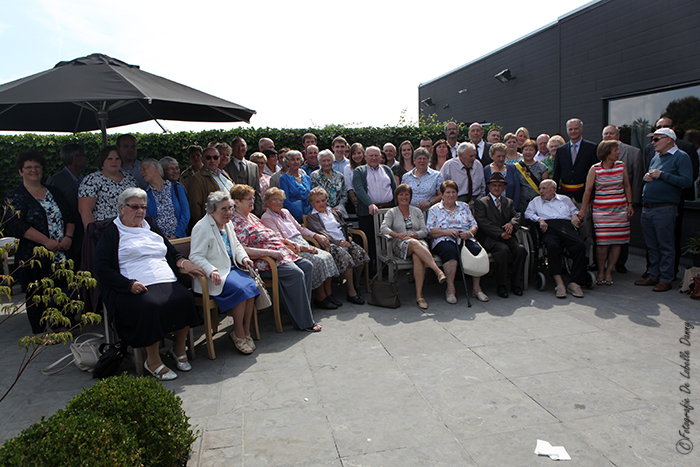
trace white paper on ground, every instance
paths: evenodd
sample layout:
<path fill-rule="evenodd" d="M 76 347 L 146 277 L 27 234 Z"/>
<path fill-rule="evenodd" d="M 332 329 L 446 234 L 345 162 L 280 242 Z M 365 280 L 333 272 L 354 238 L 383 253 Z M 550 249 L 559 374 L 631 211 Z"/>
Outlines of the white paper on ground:
<path fill-rule="evenodd" d="M 571 458 L 568 454 L 566 450 L 563 446 L 552 446 L 549 442 L 542 440 L 538 439 L 534 453 L 538 455 L 544 455 L 548 456 L 553 460 L 571 460 Z"/>

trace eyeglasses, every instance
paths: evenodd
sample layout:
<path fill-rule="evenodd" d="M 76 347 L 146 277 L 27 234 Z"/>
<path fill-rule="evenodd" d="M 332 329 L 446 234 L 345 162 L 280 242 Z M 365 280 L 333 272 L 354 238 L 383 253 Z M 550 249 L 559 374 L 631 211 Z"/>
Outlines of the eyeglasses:
<path fill-rule="evenodd" d="M 146 211 L 148 207 L 147 205 L 133 205 L 126 203 L 124 205 L 136 211 L 140 209 Z"/>
<path fill-rule="evenodd" d="M 658 137 L 654 137 L 652 140 L 653 142 L 657 142 L 664 138 L 666 138 L 669 136 L 662 136 Z"/>
<path fill-rule="evenodd" d="M 41 170 L 42 168 L 42 166 L 26 166 L 21 169 L 23 170 Z"/>
<path fill-rule="evenodd" d="M 221 157 L 218 155 L 208 155 L 204 156 L 206 160 L 217 160 Z"/>
<path fill-rule="evenodd" d="M 658 125 L 657 124 L 656 129 L 667 128 L 671 128 L 671 125 Z"/>

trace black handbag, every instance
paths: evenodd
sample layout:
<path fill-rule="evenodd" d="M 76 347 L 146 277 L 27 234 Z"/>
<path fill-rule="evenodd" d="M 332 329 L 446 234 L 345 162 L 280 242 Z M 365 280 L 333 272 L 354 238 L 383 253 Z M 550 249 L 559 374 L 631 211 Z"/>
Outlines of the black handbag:
<path fill-rule="evenodd" d="M 370 296 L 368 300 L 368 304 L 375 306 L 395 309 L 400 307 L 401 305 L 399 298 L 398 286 L 397 282 L 390 282 L 387 280 L 378 280 L 383 270 L 384 264 L 370 282 L 372 283 Z"/>
<path fill-rule="evenodd" d="M 93 371 L 93 379 L 103 379 L 108 377 L 117 375 L 120 367 L 126 355 L 127 343 L 124 339 L 114 344 L 102 344 L 99 349 L 101 354 Z"/>

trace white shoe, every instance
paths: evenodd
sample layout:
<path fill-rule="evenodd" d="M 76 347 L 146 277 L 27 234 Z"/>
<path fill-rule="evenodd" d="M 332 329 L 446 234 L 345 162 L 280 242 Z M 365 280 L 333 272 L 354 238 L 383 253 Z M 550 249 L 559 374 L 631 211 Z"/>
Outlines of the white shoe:
<path fill-rule="evenodd" d="M 144 363 L 144 368 L 155 378 L 160 381 L 168 381 L 173 380 L 177 378 L 177 374 L 169 368 L 167 372 L 161 375 L 160 372 L 163 368 L 167 368 L 165 364 L 161 364 L 154 372 L 149 367 L 146 360 Z"/>
<path fill-rule="evenodd" d="M 190 364 L 187 360 L 187 358 L 186 354 L 178 357 L 175 353 L 174 349 L 170 349 L 170 355 L 175 359 L 178 370 L 186 372 L 190 371 L 192 368 Z"/>

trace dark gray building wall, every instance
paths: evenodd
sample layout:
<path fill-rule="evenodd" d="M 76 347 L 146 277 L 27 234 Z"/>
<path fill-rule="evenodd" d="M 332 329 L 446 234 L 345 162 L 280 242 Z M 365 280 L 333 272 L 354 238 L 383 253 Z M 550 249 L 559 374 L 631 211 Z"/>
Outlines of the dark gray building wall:
<path fill-rule="evenodd" d="M 474 121 L 498 123 L 506 131 L 514 131 L 521 126 L 527 127 L 533 137 L 542 132 L 565 134 L 566 119 L 576 116 L 584 121 L 584 138 L 597 142 L 606 120 L 605 98 L 653 90 L 700 80 L 700 3 L 696 0 L 602 0 L 592 5 L 560 18 L 556 23 L 544 28 L 521 40 L 419 87 L 419 101 L 431 96 L 435 106 L 418 105 L 422 113 L 436 113 L 441 120 L 453 119 L 467 123 Z M 517 79 L 504 84 L 494 79 L 494 75 L 508 67 Z M 466 88 L 468 92 L 457 93 Z"/>

